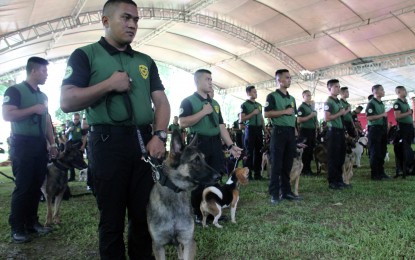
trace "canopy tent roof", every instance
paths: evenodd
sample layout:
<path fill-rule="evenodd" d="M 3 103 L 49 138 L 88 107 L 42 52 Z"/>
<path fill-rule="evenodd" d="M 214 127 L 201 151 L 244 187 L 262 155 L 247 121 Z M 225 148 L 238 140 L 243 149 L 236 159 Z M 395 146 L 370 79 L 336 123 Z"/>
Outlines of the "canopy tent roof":
<path fill-rule="evenodd" d="M 132 45 L 134 49 L 148 54 L 158 61 L 178 67 L 190 72 L 200 68 L 211 69 L 214 83 L 222 92 L 245 98 L 245 85 L 256 85 L 259 93 L 259 101 L 264 102 L 266 94 L 275 89 L 274 74 L 276 69 L 287 68 L 295 75 L 290 91 L 297 99 L 301 99 L 301 92 L 309 88 L 315 95 L 315 101 L 323 101 L 327 95 L 326 81 L 331 78 L 338 78 L 343 86 L 349 86 L 351 103 L 364 102 L 370 93 L 371 86 L 378 83 L 385 87 L 387 95 L 394 95 L 394 88 L 398 85 L 405 85 L 409 91 L 415 91 L 415 2 L 411 0 L 277 0 L 137 0 L 140 18 L 138 32 Z M 36 55 L 50 59 L 57 59 L 68 56 L 75 48 L 97 41 L 104 33 L 101 21 L 102 0 L 0 0 L 0 76 L 22 67 L 30 56 Z"/>

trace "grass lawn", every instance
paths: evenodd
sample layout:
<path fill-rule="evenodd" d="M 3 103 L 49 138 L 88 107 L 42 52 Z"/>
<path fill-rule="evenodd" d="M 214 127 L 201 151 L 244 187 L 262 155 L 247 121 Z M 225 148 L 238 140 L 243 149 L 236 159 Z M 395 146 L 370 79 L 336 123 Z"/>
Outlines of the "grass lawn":
<path fill-rule="evenodd" d="M 206 229 L 196 226 L 195 239 L 197 243 L 197 259 L 415 259 L 415 176 L 410 176 L 406 180 L 396 179 L 389 181 L 375 182 L 370 180 L 368 158 L 364 155 L 362 167 L 356 170 L 352 180 L 353 188 L 349 190 L 335 191 L 329 190 L 325 175 L 313 177 L 300 177 L 300 194 L 305 200 L 298 202 L 285 201 L 275 206 L 270 204 L 267 181 L 254 181 L 241 188 L 241 196 L 237 212 L 237 224 L 225 221 L 223 229 L 218 229 L 211 225 Z M 8 219 L 13 182 L 0 176 L 0 259 L 99 259 L 97 247 L 97 231 L 98 213 L 93 196 L 81 196 L 62 203 L 62 225 L 54 227 L 54 232 L 44 237 L 35 238 L 32 242 L 20 245 L 11 243 Z M 85 193 L 85 183 L 73 182 L 69 184 L 73 194 Z M 391 161 L 385 163 L 388 175 L 394 175 L 394 162 L 393 149 L 389 147 Z M 39 212 L 41 223 L 45 220 L 46 205 L 41 202 Z M 168 259 L 177 259 L 174 247 L 168 247 Z M 10 174 L 10 168 L 0 167 L 0 171 Z M 229 210 L 225 209 L 225 215 L 230 216 Z"/>

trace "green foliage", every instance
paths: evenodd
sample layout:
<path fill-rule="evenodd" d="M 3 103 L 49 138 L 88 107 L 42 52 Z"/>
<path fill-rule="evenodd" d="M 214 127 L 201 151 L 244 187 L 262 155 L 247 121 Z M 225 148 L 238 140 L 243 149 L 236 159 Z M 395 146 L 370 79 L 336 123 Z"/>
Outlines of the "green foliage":
<path fill-rule="evenodd" d="M 415 259 L 415 202 L 413 198 L 415 177 L 411 176 L 404 180 L 400 179 L 378 182 L 371 181 L 368 164 L 368 159 L 366 155 L 362 159 L 364 166 L 354 171 L 355 175 L 352 180 L 353 188 L 349 190 L 333 191 L 328 189 L 326 175 L 311 177 L 300 177 L 300 194 L 305 200 L 298 202 L 285 201 L 278 205 L 271 205 L 267 181 L 253 181 L 239 190 L 241 195 L 236 214 L 237 225 L 229 221 L 223 223 L 224 229 L 219 229 L 210 224 L 207 229 L 196 225 L 195 236 L 197 247 L 197 259 L 355 259 Z M 61 210 L 63 224 L 55 227 L 55 231 L 47 236 L 36 238 L 28 244 L 16 245 L 10 243 L 10 234 L 7 222 L 9 213 L 10 195 L 14 186 L 9 180 L 0 176 L 0 259 L 98 259 L 98 236 L 97 232 L 99 213 L 93 196 L 76 197 L 63 202 Z M 85 193 L 85 183 L 71 181 L 70 186 L 73 194 Z M 389 147 L 391 161 L 386 163 L 387 171 L 391 176 L 394 172 L 393 148 Z M 177 259 L 175 248 L 171 246 L 166 249 L 168 259 Z M 40 220 L 44 222 L 46 205 L 42 203 L 39 211 Z M 10 168 L 1 167 L 0 171 L 11 174 Z M 224 214 L 230 217 L 229 209 L 224 209 Z"/>

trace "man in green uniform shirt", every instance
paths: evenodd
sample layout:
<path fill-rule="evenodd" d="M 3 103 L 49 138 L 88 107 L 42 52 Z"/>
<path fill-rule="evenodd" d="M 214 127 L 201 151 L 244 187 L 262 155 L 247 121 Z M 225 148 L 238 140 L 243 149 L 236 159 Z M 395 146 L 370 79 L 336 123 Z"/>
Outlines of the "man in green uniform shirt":
<path fill-rule="evenodd" d="M 343 117 L 345 129 L 346 130 L 348 135 L 354 138 L 357 137 L 357 133 L 354 124 L 351 111 L 351 105 L 348 103 L 347 98 L 349 98 L 349 92 L 347 87 L 341 87 L 340 90 L 340 97 L 341 95 L 340 101 L 342 105 L 345 110 L 345 113 Z"/>
<path fill-rule="evenodd" d="M 262 157 L 261 150 L 263 146 L 263 133 L 267 133 L 266 132 L 264 121 L 262 114 L 262 107 L 260 103 L 256 102 L 257 92 L 254 86 L 249 86 L 246 88 L 246 92 L 249 98 L 248 100 L 244 102 L 241 106 L 240 121 L 244 123 L 245 127 L 244 138 L 244 146 L 246 153 L 247 157 L 246 161 L 246 165 L 249 169 L 249 178 L 252 179 L 252 172 L 254 172 L 254 177 L 257 181 L 262 179 L 261 172 L 261 167 Z"/>
<path fill-rule="evenodd" d="M 404 86 L 396 86 L 395 91 L 398 96 L 398 98 L 393 105 L 394 112 L 395 118 L 398 123 L 399 135 L 399 139 L 400 145 L 395 145 L 396 148 L 400 149 L 399 153 L 403 156 L 395 156 L 397 164 L 404 174 L 403 176 L 409 175 L 409 167 L 411 167 L 413 163 L 414 157 L 411 147 L 414 135 L 413 119 L 412 116 L 413 112 L 409 105 L 407 101 L 407 92 Z"/>
<path fill-rule="evenodd" d="M 329 188 L 337 190 L 342 189 L 349 186 L 344 183 L 342 176 L 342 167 L 344 163 L 346 154 L 345 135 L 345 131 L 343 121 L 343 117 L 346 112 L 337 96 L 339 95 L 340 89 L 339 79 L 332 79 L 327 82 L 327 87 L 330 93 L 330 94 L 324 106 L 324 116 L 328 126 L 327 135 L 328 176 Z"/>
<path fill-rule="evenodd" d="M 182 128 L 189 128 L 190 140 L 197 134 L 198 148 L 204 153 L 207 164 L 220 173 L 224 173 L 224 155 L 222 151 L 222 144 L 221 139 L 235 158 L 239 158 L 242 149 L 233 144 L 228 131 L 225 126 L 222 116 L 219 104 L 211 96 L 213 92 L 212 77 L 210 70 L 200 69 L 194 73 L 194 79 L 197 89 L 195 93 L 182 101 L 180 106 L 179 123 Z M 201 218 L 200 205 L 202 198 L 202 193 L 205 186 L 201 185 L 192 192 L 191 197 L 191 201 L 195 216 L 195 223 L 201 223 Z"/>
<path fill-rule="evenodd" d="M 47 109 L 47 98 L 45 94 L 39 90 L 39 86 L 44 84 L 48 76 L 47 69 L 48 61 L 39 57 L 32 57 L 28 59 L 26 68 L 27 76 L 26 80 L 19 84 L 9 87 L 4 94 L 3 105 L 3 120 L 11 122 L 11 140 L 10 155 L 12 163 L 12 170 L 15 177 L 15 188 L 12 194 L 11 203 L 11 212 L 9 218 L 9 223 L 11 227 L 12 239 L 15 243 L 22 243 L 30 241 L 29 233 L 47 234 L 52 228 L 46 228 L 41 225 L 38 220 L 38 207 L 41 194 L 40 190 L 46 175 L 48 156 L 47 148 L 49 143 L 49 153 L 53 159 L 57 154 L 57 145 L 54 140 L 54 136 L 50 116 Z"/>
<path fill-rule="evenodd" d="M 390 177 L 385 174 L 384 165 L 384 160 L 387 150 L 387 114 L 385 111 L 385 107 L 381 99 L 384 95 L 384 90 L 382 85 L 377 84 L 372 87 L 373 98 L 371 98 L 366 108 L 366 114 L 368 122 L 368 136 L 370 157 L 371 175 L 371 180 L 378 180 L 389 179 Z"/>
<path fill-rule="evenodd" d="M 270 145 L 271 157 L 271 171 L 269 187 L 269 192 L 271 196 L 271 204 L 278 204 L 282 199 L 291 200 L 298 200 L 302 198 L 293 194 L 291 190 L 290 181 L 290 174 L 296 149 L 296 138 L 297 134 L 296 127 L 296 119 L 295 115 L 297 112 L 295 99 L 288 92 L 291 82 L 291 77 L 288 69 L 280 69 L 275 72 L 276 82 L 279 87 L 275 92 L 268 94 L 265 106 L 265 117 L 270 118 L 273 126 Z"/>
<path fill-rule="evenodd" d="M 154 158 L 162 158 L 165 153 L 166 131 L 170 116 L 170 106 L 164 91 L 155 62 L 147 55 L 133 50 L 130 44 L 136 36 L 138 20 L 139 20 L 137 6 L 132 0 L 108 0 L 103 7 L 102 22 L 105 29 L 105 36 L 98 42 L 77 49 L 70 55 L 61 93 L 61 107 L 64 112 L 78 111 L 86 109 L 86 117 L 90 127 L 89 140 L 90 158 L 89 165 L 93 178 L 94 190 L 100 215 L 99 226 L 99 249 L 101 259 L 125 259 L 124 235 L 126 214 L 128 211 L 128 254 L 130 259 L 152 259 L 152 242 L 148 229 L 146 218 L 146 208 L 153 183 L 151 166 L 141 159 L 144 149 Z M 142 137 L 145 147 L 140 147 L 137 129 Z"/>
<path fill-rule="evenodd" d="M 311 99 L 312 96 L 310 90 L 306 90 L 302 92 L 303 99 L 303 103 L 299 106 L 297 116 L 297 121 L 300 129 L 299 134 L 300 138 L 305 139 L 307 147 L 305 147 L 302 156 L 303 167 L 302 172 L 305 175 L 311 176 L 313 174 L 311 170 L 311 162 L 313 158 L 313 151 L 315 146 L 316 140 L 316 131 L 318 127 L 317 113 L 312 105 L 313 103 Z"/>
<path fill-rule="evenodd" d="M 73 116 L 73 120 L 70 125 L 70 127 L 66 130 L 65 134 L 72 143 L 74 145 L 77 147 L 84 153 L 85 148 L 87 139 L 86 136 L 86 130 L 83 130 L 81 126 L 80 115 L 79 113 L 74 113 Z M 70 174 L 68 181 L 74 181 L 75 179 L 75 170 L 72 166 L 69 170 Z"/>

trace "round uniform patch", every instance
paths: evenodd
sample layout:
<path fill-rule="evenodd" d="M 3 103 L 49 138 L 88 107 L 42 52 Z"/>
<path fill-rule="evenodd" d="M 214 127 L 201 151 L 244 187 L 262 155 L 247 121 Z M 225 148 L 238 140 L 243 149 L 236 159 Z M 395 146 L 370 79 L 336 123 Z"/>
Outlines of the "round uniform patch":
<path fill-rule="evenodd" d="M 73 72 L 73 68 L 71 66 L 67 66 L 64 77 L 64 79 L 68 79 L 72 74 Z"/>
<path fill-rule="evenodd" d="M 298 115 L 301 116 L 302 114 L 301 110 L 300 112 L 299 110 Z"/>
<path fill-rule="evenodd" d="M 269 103 L 270 102 L 265 102 L 265 103 L 264 107 L 268 107 Z"/>
<path fill-rule="evenodd" d="M 324 108 L 325 111 L 328 111 L 329 109 L 329 105 L 325 105 Z"/>
<path fill-rule="evenodd" d="M 183 108 L 180 108 L 179 113 L 180 116 L 184 111 Z"/>
<path fill-rule="evenodd" d="M 368 113 L 372 113 L 374 111 L 372 109 L 368 109 Z"/>
<path fill-rule="evenodd" d="M 243 108 L 241 108 L 240 111 L 240 113 L 243 113 Z"/>
<path fill-rule="evenodd" d="M 10 97 L 8 96 L 4 96 L 3 101 L 3 103 L 6 103 L 10 101 Z"/>
<path fill-rule="evenodd" d="M 400 108 L 399 107 L 397 104 L 393 107 L 396 109 Z"/>

